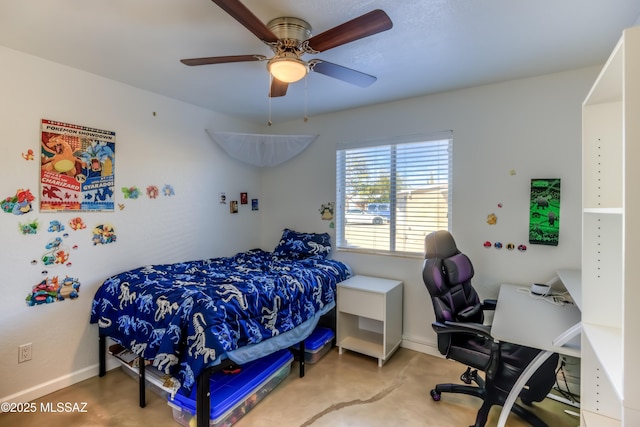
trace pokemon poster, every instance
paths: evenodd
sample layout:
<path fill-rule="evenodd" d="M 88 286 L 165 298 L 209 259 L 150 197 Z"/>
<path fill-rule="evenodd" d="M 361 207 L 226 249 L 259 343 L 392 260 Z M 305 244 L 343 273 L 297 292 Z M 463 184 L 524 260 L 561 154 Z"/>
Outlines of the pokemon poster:
<path fill-rule="evenodd" d="M 116 132 L 42 119 L 41 124 L 41 188 L 40 211 L 113 211 L 114 205 L 115 134 Z"/>

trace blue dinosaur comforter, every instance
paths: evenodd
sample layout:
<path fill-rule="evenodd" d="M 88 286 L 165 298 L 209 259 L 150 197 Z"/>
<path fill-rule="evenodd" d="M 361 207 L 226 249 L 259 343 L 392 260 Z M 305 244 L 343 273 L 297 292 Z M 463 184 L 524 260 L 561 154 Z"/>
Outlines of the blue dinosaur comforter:
<path fill-rule="evenodd" d="M 336 284 L 350 276 L 350 268 L 338 261 L 315 256 L 300 260 L 279 257 L 270 252 L 255 249 L 234 256 L 171 264 L 146 266 L 118 274 L 107 279 L 97 291 L 93 301 L 90 323 L 98 323 L 102 335 L 108 336 L 147 360 L 153 360 L 154 366 L 174 376 L 181 384 L 180 392 L 188 395 L 201 371 L 227 357 L 233 359 L 234 351 L 276 337 L 312 320 L 335 304 Z"/>

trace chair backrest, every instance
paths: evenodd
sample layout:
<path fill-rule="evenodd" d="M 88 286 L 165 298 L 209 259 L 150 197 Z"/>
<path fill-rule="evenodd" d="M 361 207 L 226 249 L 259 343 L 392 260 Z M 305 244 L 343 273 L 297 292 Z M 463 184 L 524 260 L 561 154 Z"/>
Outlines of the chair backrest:
<path fill-rule="evenodd" d="M 451 321 L 464 321 L 481 323 L 485 320 L 482 310 L 478 310 L 476 315 L 463 319 L 459 316 L 461 312 L 466 311 L 480 304 L 480 298 L 470 283 L 474 273 L 472 264 L 468 257 L 459 251 L 453 237 L 448 231 L 441 230 L 428 234 L 425 239 L 425 260 L 423 266 L 423 281 L 431 296 L 436 318 L 438 322 Z"/>

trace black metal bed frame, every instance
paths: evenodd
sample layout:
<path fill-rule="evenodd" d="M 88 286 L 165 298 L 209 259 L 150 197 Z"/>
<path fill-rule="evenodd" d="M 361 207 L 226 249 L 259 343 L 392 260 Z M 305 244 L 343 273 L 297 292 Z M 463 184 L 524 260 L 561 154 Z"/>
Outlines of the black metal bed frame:
<path fill-rule="evenodd" d="M 220 364 L 206 368 L 201 372 L 196 381 L 196 419 L 198 427 L 205 427 L 209 426 L 210 411 L 210 377 L 214 373 L 227 368 L 233 364 L 229 359 L 225 359 Z M 138 356 L 139 406 L 143 409 L 146 405 L 145 372 L 145 362 L 143 358 Z M 106 340 L 107 336 L 99 333 L 99 377 L 103 377 L 106 373 Z M 305 344 L 303 339 L 298 345 L 297 349 L 290 349 L 298 356 L 299 364 L 299 376 L 304 378 L 305 362 Z"/>

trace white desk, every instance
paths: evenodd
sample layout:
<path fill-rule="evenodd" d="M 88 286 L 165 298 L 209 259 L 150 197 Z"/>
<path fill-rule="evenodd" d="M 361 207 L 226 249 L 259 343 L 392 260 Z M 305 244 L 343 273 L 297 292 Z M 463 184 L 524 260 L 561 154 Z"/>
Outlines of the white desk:
<path fill-rule="evenodd" d="M 580 310 L 574 305 L 559 306 L 532 296 L 527 292 L 518 289 L 528 289 L 520 286 L 503 284 L 500 289 L 497 305 L 492 324 L 491 333 L 493 337 L 499 340 L 576 357 L 580 357 L 580 336 L 575 337 L 563 346 L 557 346 L 553 344 L 553 340 L 571 327 L 580 322 L 581 318 Z"/>
<path fill-rule="evenodd" d="M 522 373 L 509 395 L 502 410 L 498 425 L 500 427 L 504 426 L 514 403 L 523 387 L 536 370 L 554 353 L 558 353 L 575 357 L 580 357 L 580 329 L 581 313 L 577 305 L 556 305 L 537 297 L 532 297 L 527 291 L 521 291 L 521 286 L 502 284 L 500 290 L 497 305 L 492 324 L 491 333 L 494 338 L 498 340 L 540 349 L 543 350 Z"/>
<path fill-rule="evenodd" d="M 546 283 L 553 288 L 559 281 L 567 290 L 571 296 L 578 308 L 582 311 L 582 293 L 581 274 L 581 270 L 557 270 L 557 277 Z"/>

